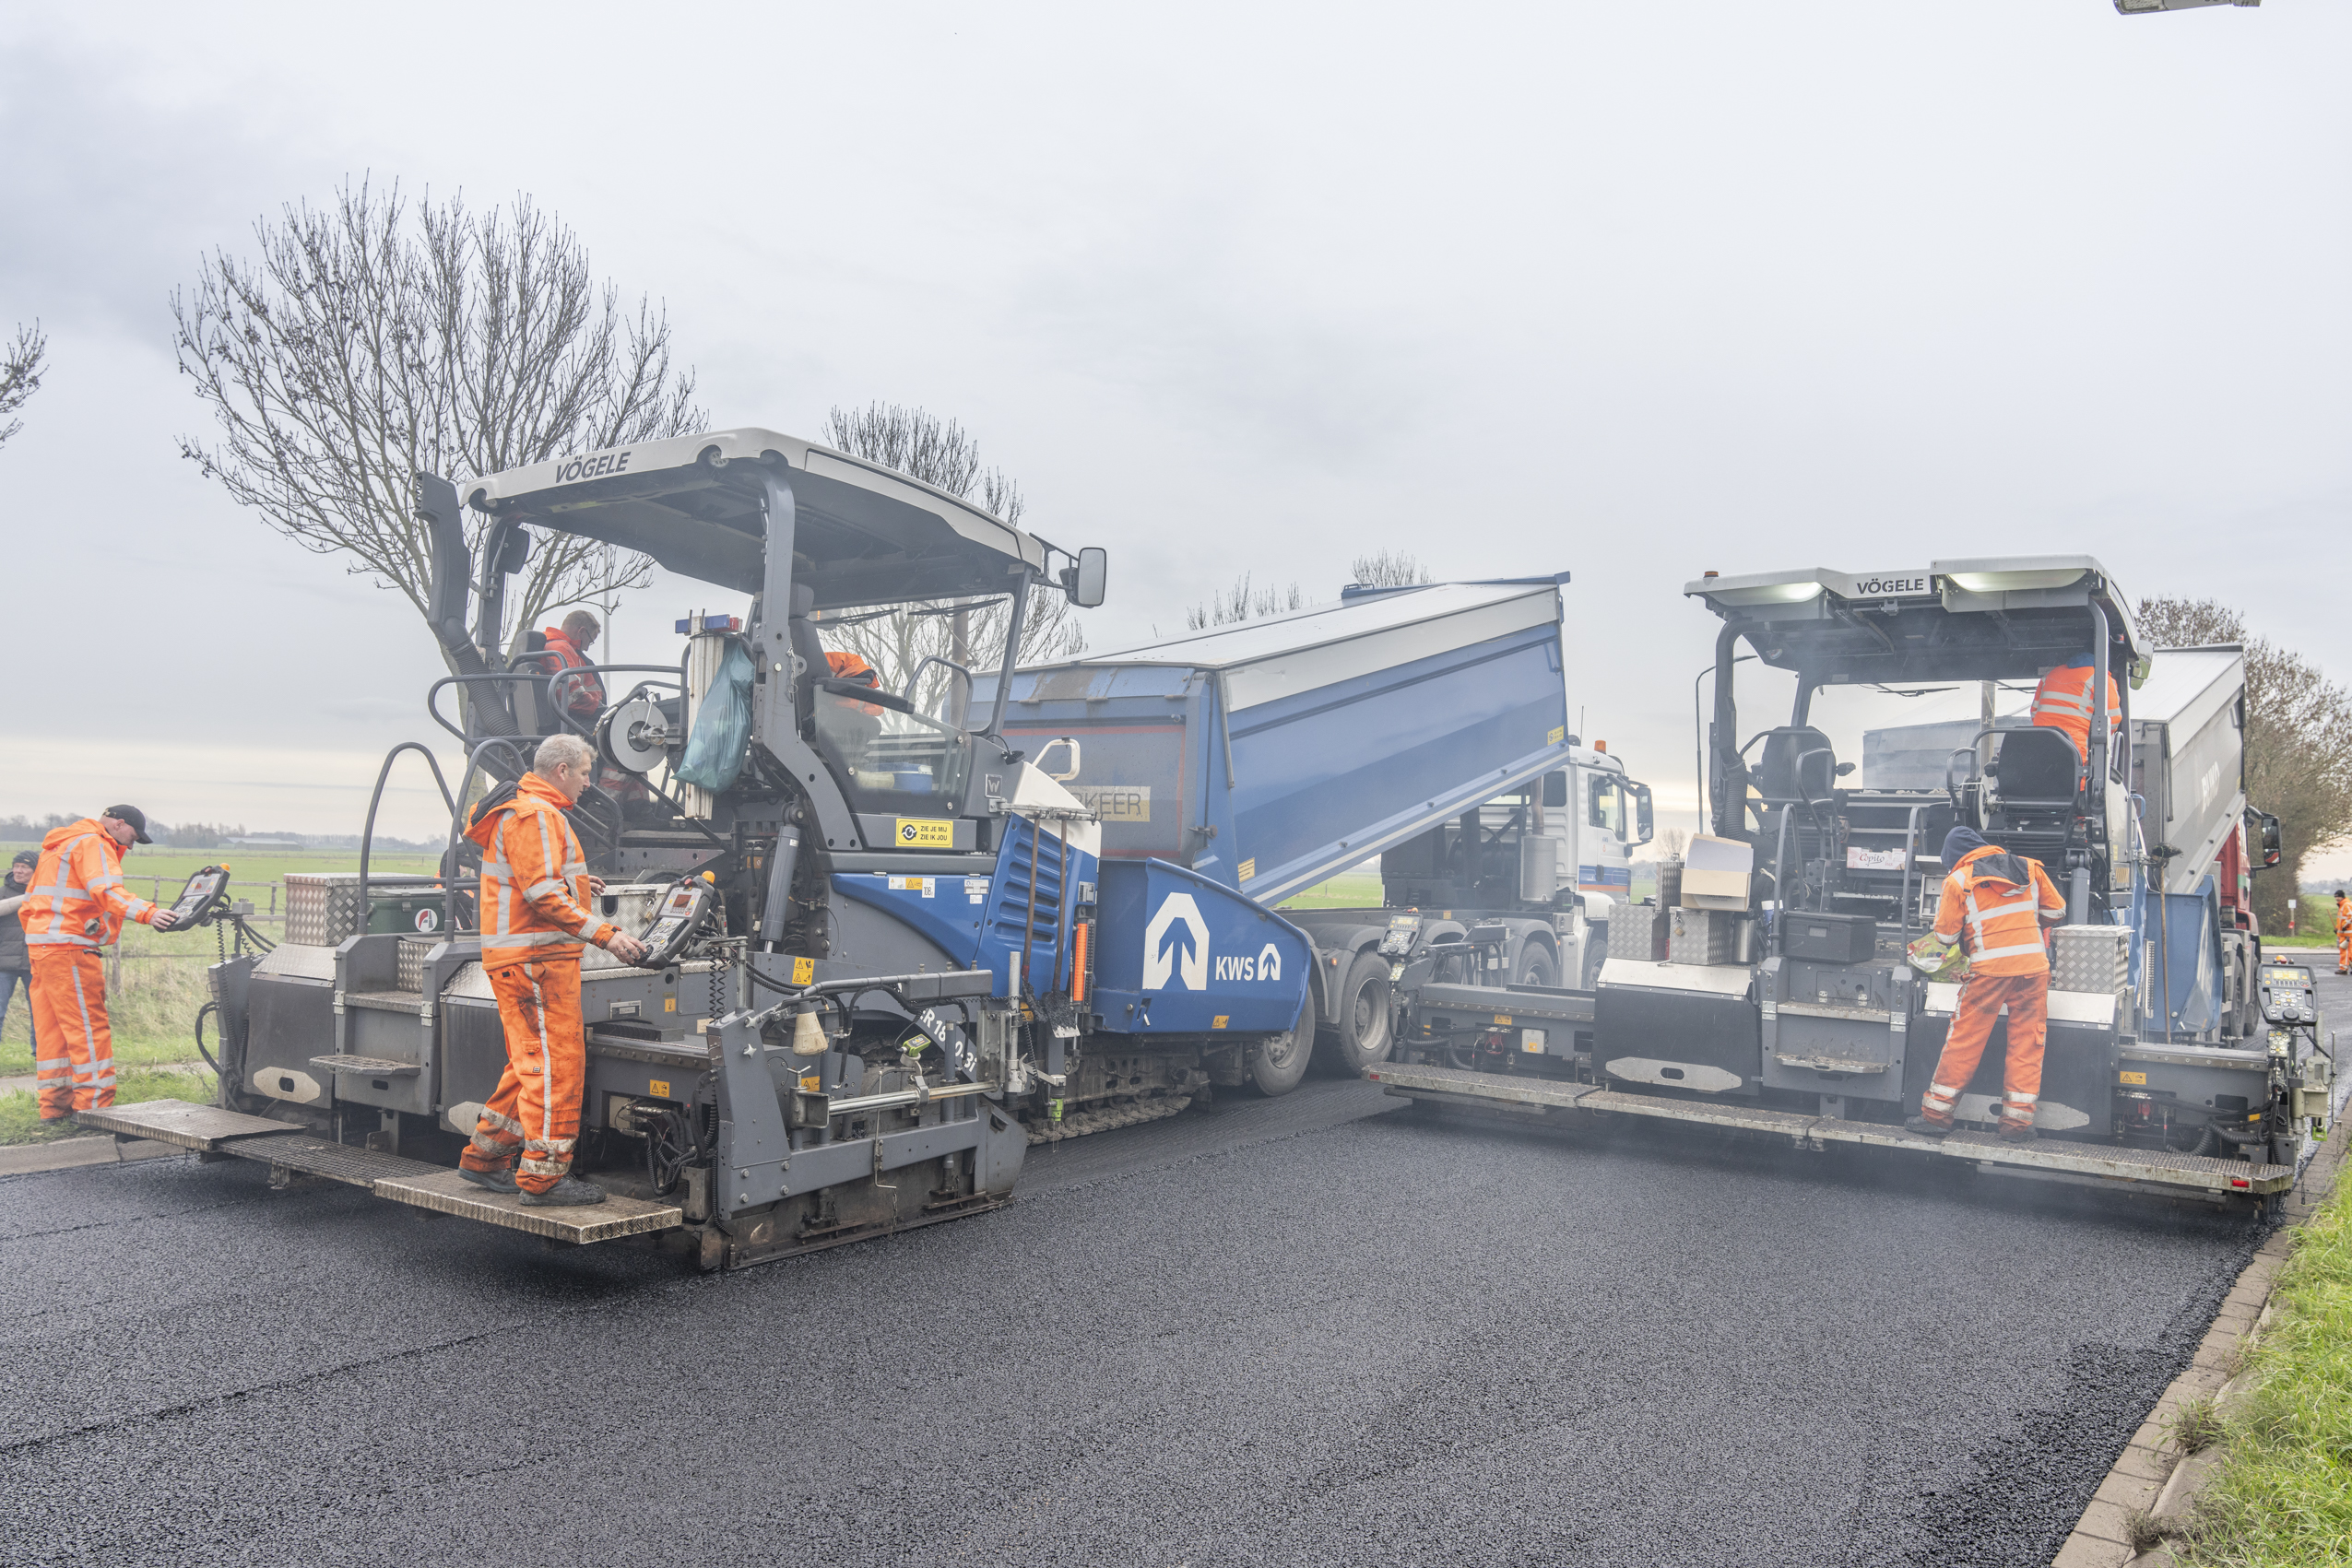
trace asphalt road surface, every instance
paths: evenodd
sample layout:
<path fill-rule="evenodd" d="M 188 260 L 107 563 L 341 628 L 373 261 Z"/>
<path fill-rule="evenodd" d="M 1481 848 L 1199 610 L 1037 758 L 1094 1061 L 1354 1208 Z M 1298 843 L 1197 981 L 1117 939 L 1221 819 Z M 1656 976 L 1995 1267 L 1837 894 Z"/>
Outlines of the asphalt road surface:
<path fill-rule="evenodd" d="M 1006 1210 L 730 1276 L 700 1277 L 650 1249 L 575 1249 L 410 1212 L 339 1186 L 271 1195 L 260 1166 L 168 1159 L 0 1181 L 0 1263 L 13 1304 L 0 1369 L 0 1560 L 14 1563 L 829 1563 L 1847 1565 L 2046 1563 L 2147 1408 L 2182 1365 L 2259 1235 L 2246 1221 L 1880 1156 L 1808 1155 L 1716 1136 L 1504 1134 L 1399 1114 L 1373 1085 L 1315 1079 L 1283 1102 L 1244 1101 L 1033 1153 L 1019 1201 Z"/>

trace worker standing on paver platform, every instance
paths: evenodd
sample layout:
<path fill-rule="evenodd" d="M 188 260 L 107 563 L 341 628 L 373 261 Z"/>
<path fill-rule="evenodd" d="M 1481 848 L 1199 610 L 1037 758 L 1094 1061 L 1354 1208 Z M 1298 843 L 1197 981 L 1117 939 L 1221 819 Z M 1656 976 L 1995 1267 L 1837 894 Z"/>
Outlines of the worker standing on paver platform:
<path fill-rule="evenodd" d="M 545 628 L 542 633 L 549 660 L 550 677 L 564 669 L 591 669 L 592 663 L 587 654 L 600 635 L 601 626 L 595 615 L 582 608 L 568 615 L 559 627 Z M 592 721 L 604 707 L 605 692 L 599 678 L 592 673 L 563 682 L 562 697 L 564 709 L 577 718 Z"/>
<path fill-rule="evenodd" d="M 127 892 L 121 871 L 121 857 L 132 843 L 151 843 L 143 812 L 133 806 L 113 806 L 98 816 L 53 830 L 46 836 L 24 901 L 17 913 L 31 959 L 30 997 L 35 1035 L 38 1101 L 41 1121 L 57 1122 L 74 1112 L 110 1107 L 114 1102 L 116 1081 L 100 949 L 115 941 L 125 918 L 168 931 L 176 921 L 171 913 Z"/>
<path fill-rule="evenodd" d="M 2058 728 L 2069 736 L 2086 769 L 2088 765 L 2094 706 L 2092 693 L 2096 671 L 2094 659 L 2088 654 L 2053 667 L 2042 676 L 2030 708 L 2034 726 Z M 2121 692 L 2111 674 L 2107 679 L 2107 702 L 2110 740 L 2120 729 L 2122 719 Z"/>
<path fill-rule="evenodd" d="M 1964 941 L 1970 963 L 1948 1035 L 1919 1115 L 1906 1120 L 1907 1130 L 1940 1138 L 1953 1130 L 1956 1101 L 1974 1075 L 1994 1023 L 2005 1006 L 2009 1022 L 1999 1134 L 2013 1141 L 2031 1141 L 2041 1076 L 2046 1032 L 2049 960 L 2041 928 L 2062 919 L 2066 904 L 2039 862 L 2006 853 L 1967 827 L 1954 827 L 1944 843 L 1943 863 L 1947 868 L 1933 933 L 1943 942 Z"/>
<path fill-rule="evenodd" d="M 2340 889 L 2335 891 L 2335 917 L 2334 933 L 2338 956 L 2338 975 L 2352 973 L 2352 898 L 2347 898 L 2346 890 Z"/>
<path fill-rule="evenodd" d="M 581 945 L 592 941 L 628 963 L 644 957 L 645 944 L 587 912 L 584 902 L 602 891 L 564 813 L 587 785 L 597 761 L 593 749 L 574 736 L 555 736 L 542 742 L 520 784 L 494 788 L 476 808 L 466 836 L 482 850 L 479 904 L 482 961 L 496 996 L 509 1061 L 459 1162 L 466 1179 L 493 1190 L 516 1191 L 525 1205 L 579 1205 L 604 1201 L 603 1190 L 571 1175 L 586 1067 L 581 1003 Z"/>

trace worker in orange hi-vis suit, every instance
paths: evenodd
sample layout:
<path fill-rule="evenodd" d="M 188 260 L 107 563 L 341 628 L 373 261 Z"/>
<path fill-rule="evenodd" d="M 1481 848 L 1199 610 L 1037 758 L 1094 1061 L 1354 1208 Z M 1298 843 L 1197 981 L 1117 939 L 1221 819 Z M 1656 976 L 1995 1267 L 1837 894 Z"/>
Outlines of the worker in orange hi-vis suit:
<path fill-rule="evenodd" d="M 1999 1134 L 2013 1141 L 2031 1141 L 2042 1073 L 2050 969 L 2042 927 L 2062 920 L 2066 903 L 2039 862 L 2001 850 L 1967 827 L 1955 827 L 1944 841 L 1943 862 L 1947 868 L 1934 929 L 1939 940 L 1964 942 L 1970 962 L 1947 1038 L 1918 1116 L 1907 1120 L 1906 1129 L 1940 1138 L 1953 1130 L 1956 1102 L 1976 1071 L 1995 1021 L 2006 1007 L 2008 1025 Z"/>
<path fill-rule="evenodd" d="M 564 669 L 592 669 L 588 653 L 600 636 L 601 625 L 594 614 L 580 608 L 568 615 L 559 626 L 543 629 L 550 678 Z M 561 705 L 576 718 L 593 721 L 605 705 L 605 690 L 599 678 L 592 673 L 563 680 L 561 690 Z"/>
<path fill-rule="evenodd" d="M 2089 764 L 2089 746 L 2094 713 L 2093 690 L 2096 675 L 2095 660 L 2089 654 L 2058 666 L 2042 675 L 2030 709 L 2034 726 L 2058 728 L 2069 736 L 2086 769 Z M 2111 673 L 2107 679 L 2107 709 L 2110 739 L 2120 731 L 2122 717 L 2121 691 Z"/>
<path fill-rule="evenodd" d="M 550 737 L 538 747 L 532 769 L 516 785 L 495 788 L 476 808 L 466 836 L 482 851 L 479 907 L 482 960 L 499 1008 L 509 1061 L 460 1161 L 461 1174 L 477 1185 L 498 1191 L 517 1191 L 524 1205 L 580 1205 L 604 1201 L 603 1190 L 571 1174 L 586 1068 L 581 1000 L 581 946 L 591 941 L 629 963 L 645 956 L 644 943 L 590 914 L 584 902 L 602 890 L 564 814 L 587 785 L 597 761 L 594 750 L 576 736 Z"/>
<path fill-rule="evenodd" d="M 2352 973 L 2352 898 L 2348 898 L 2346 890 L 2336 890 L 2334 896 L 2336 901 L 2334 932 L 2338 956 L 2338 974 Z"/>
<path fill-rule="evenodd" d="M 74 1113 L 113 1105 L 116 1081 L 100 949 L 114 943 L 126 918 L 166 931 L 175 923 L 171 913 L 128 892 L 121 873 L 122 855 L 132 843 L 151 843 L 144 814 L 136 807 L 117 806 L 48 833 L 18 916 L 23 928 L 30 960 L 34 1036 L 41 1048 L 36 1059 L 38 1100 L 41 1120 L 54 1123 Z"/>

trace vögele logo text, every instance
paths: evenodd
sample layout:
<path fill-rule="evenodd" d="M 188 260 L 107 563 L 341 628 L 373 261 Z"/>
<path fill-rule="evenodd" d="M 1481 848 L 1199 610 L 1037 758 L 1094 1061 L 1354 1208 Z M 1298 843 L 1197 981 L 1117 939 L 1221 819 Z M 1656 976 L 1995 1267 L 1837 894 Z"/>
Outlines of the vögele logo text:
<path fill-rule="evenodd" d="M 632 451 L 624 450 L 619 453 L 576 458 L 559 464 L 554 482 L 563 483 L 625 473 Z"/>

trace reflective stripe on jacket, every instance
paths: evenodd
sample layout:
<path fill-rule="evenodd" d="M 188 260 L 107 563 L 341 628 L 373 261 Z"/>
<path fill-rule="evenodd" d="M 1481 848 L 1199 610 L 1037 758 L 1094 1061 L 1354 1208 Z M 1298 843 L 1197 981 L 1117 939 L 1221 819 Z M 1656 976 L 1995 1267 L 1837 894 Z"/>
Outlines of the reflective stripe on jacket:
<path fill-rule="evenodd" d="M 562 950 L 585 942 L 603 946 L 618 928 L 587 912 L 589 870 L 582 849 L 564 814 L 565 798 L 536 772 L 525 774 L 513 799 L 474 820 L 465 835 L 484 853 L 479 883 L 479 926 L 485 965 L 534 957 L 577 957 Z"/>
<path fill-rule="evenodd" d="M 1934 931 L 1941 941 L 1963 941 L 1969 954 L 1969 973 L 1997 976 L 2047 973 L 2049 966 L 2039 912 L 2062 913 L 2066 903 L 2039 861 L 2009 855 L 1997 846 L 1988 845 L 1966 855 L 1944 879 Z M 2023 867 L 2030 880 L 2024 884 L 1989 872 L 1983 863 L 1993 858 L 1998 868 Z"/>
<path fill-rule="evenodd" d="M 2074 742 L 2084 764 L 2087 768 L 2094 704 L 2092 695 L 2095 670 L 2087 661 L 2080 665 L 2062 665 L 2045 674 L 2036 690 L 2031 710 L 2032 724 L 2039 727 L 2056 727 L 2067 734 Z M 2107 704 L 2110 739 L 2120 729 L 2122 715 L 2120 690 L 2111 674 L 2107 680 Z"/>
<path fill-rule="evenodd" d="M 94 818 L 53 830 L 45 836 L 25 902 L 17 914 L 29 947 L 99 948 L 114 943 L 125 918 L 151 925 L 157 905 L 129 893 L 120 869 L 122 848 Z"/>

